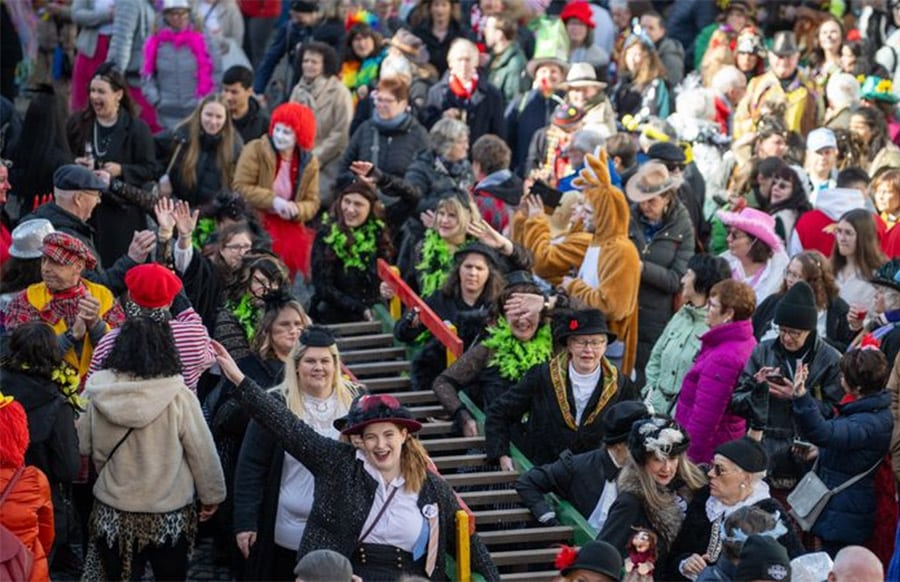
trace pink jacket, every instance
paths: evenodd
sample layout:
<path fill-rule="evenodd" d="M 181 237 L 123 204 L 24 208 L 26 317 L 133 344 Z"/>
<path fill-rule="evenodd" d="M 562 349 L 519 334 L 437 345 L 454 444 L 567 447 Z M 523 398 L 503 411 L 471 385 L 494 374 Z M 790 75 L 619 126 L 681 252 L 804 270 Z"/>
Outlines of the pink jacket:
<path fill-rule="evenodd" d="M 701 347 L 693 366 L 684 379 L 678 401 L 675 418 L 685 429 L 691 440 L 687 454 L 689 459 L 696 463 L 711 462 L 716 447 L 723 443 L 743 436 L 746 431 L 745 420 L 728 412 L 730 401 L 739 378 L 756 344 L 751 321 L 744 320 L 721 325 L 711 329 L 701 337 Z"/>

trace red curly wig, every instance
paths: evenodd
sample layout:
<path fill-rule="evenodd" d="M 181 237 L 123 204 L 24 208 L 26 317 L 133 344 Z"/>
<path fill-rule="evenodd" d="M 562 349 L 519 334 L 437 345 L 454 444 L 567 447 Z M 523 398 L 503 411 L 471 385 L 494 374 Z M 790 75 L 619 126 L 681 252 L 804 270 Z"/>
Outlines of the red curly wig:
<path fill-rule="evenodd" d="M 314 141 L 316 133 L 316 120 L 313 111 L 306 106 L 296 103 L 285 103 L 275 108 L 271 117 L 269 129 L 269 134 L 271 135 L 276 124 L 281 123 L 286 125 L 294 131 L 298 146 L 304 150 L 311 150 L 314 145 Z"/>
<path fill-rule="evenodd" d="M 4 397 L 0 392 L 0 466 L 5 466 L 17 468 L 24 464 L 24 457 L 29 444 L 29 433 L 26 413 L 23 407 L 9 396 Z"/>

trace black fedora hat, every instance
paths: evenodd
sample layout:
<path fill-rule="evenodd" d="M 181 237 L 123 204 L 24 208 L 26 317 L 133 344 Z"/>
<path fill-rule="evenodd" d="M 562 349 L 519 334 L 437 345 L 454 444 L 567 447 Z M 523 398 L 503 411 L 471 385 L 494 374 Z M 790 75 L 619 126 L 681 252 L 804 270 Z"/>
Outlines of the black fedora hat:
<path fill-rule="evenodd" d="M 791 56 L 800 52 L 794 33 L 791 31 L 780 31 L 775 33 L 772 46 L 770 50 L 772 53 L 780 57 L 786 57 Z"/>
<path fill-rule="evenodd" d="M 366 426 L 374 423 L 389 422 L 405 428 L 412 432 L 417 432 L 422 426 L 420 422 L 415 419 L 412 413 L 393 396 L 381 394 L 377 395 L 366 394 L 358 397 L 352 404 L 347 416 L 334 420 L 332 425 L 344 435 L 361 434 Z"/>
<path fill-rule="evenodd" d="M 601 310 L 592 308 L 574 311 L 570 310 L 563 311 L 554 318 L 555 337 L 558 342 L 563 342 L 573 336 L 603 334 L 607 336 L 609 343 L 613 342 L 618 338 L 615 334 L 609 331 L 605 314 Z"/>
<path fill-rule="evenodd" d="M 623 560 L 618 550 L 610 543 L 600 540 L 595 540 L 582 546 L 572 562 L 562 567 L 560 573 L 563 577 L 576 570 L 586 570 L 606 576 L 615 581 L 621 580 L 621 574 L 623 567 Z"/>

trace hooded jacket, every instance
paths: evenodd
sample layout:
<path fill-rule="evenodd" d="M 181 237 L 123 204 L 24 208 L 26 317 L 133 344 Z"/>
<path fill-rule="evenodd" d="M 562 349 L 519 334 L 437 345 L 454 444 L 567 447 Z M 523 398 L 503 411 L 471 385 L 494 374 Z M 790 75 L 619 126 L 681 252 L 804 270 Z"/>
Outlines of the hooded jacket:
<path fill-rule="evenodd" d="M 77 422 L 81 453 L 91 456 L 99 474 L 92 492 L 99 501 L 121 511 L 149 513 L 164 513 L 178 510 L 193 502 L 196 494 L 204 505 L 222 503 L 226 495 L 224 477 L 211 435 L 196 396 L 185 385 L 180 375 L 163 378 L 139 379 L 104 369 L 92 375 L 86 385 L 85 396 L 90 400 L 86 411 Z M 122 442 L 106 469 L 110 453 L 130 428 L 134 430 Z"/>
<path fill-rule="evenodd" d="M 604 312 L 610 329 L 625 345 L 625 352 L 622 364 L 622 371 L 626 376 L 630 374 L 635 362 L 637 345 L 638 315 L 637 303 L 640 280 L 640 260 L 637 249 L 628 237 L 630 211 L 624 193 L 610 184 L 606 160 L 588 154 L 586 158 L 586 169 L 582 171 L 582 177 L 586 182 L 583 193 L 594 209 L 595 233 L 582 265 L 583 269 L 596 269 L 596 278 L 599 283 L 598 287 L 593 287 L 581 279 L 574 279 L 566 289 L 569 294 Z M 589 265 L 588 261 L 596 261 L 596 267 Z"/>
<path fill-rule="evenodd" d="M 834 248 L 835 238 L 833 233 L 829 227 L 838 222 L 841 216 L 848 211 L 866 207 L 866 199 L 860 192 L 851 197 L 845 190 L 829 191 L 819 192 L 814 210 L 804 213 L 796 222 L 788 247 L 789 256 L 793 256 L 804 250 L 817 250 L 823 253 L 826 257 L 830 257 Z M 878 215 L 873 213 L 877 233 L 880 241 L 884 240 L 886 232 L 886 225 Z"/>

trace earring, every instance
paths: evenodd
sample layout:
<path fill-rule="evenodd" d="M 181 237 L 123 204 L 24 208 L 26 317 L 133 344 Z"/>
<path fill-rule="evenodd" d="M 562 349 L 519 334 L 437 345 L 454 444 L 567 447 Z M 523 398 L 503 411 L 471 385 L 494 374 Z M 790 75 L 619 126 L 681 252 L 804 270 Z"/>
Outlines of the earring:
<path fill-rule="evenodd" d="M 746 488 L 746 484 L 744 483 L 740 483 L 739 487 L 742 489 Z"/>

